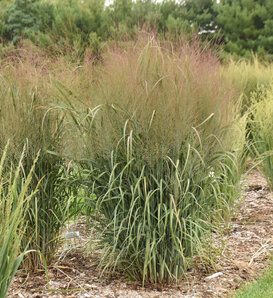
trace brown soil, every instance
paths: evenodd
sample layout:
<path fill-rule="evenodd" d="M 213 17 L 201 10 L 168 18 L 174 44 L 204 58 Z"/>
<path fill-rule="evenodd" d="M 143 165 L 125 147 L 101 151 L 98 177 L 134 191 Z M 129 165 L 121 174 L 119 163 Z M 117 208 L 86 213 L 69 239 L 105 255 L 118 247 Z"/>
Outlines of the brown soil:
<path fill-rule="evenodd" d="M 265 180 L 257 170 L 253 170 L 245 180 L 243 200 L 239 202 L 237 212 L 226 234 L 221 237 L 225 244 L 221 256 L 217 257 L 215 264 L 216 275 L 206 273 L 202 268 L 191 269 L 186 279 L 177 286 L 162 289 L 155 287 L 142 288 L 140 283 L 126 280 L 126 276 L 121 274 L 104 276 L 99 278 L 98 266 L 99 253 L 95 252 L 87 256 L 82 253 L 82 248 L 87 242 L 88 237 L 84 231 L 86 227 L 85 223 L 78 223 L 77 228 L 82 234 L 79 240 L 69 244 L 73 249 L 69 251 L 49 269 L 49 283 L 47 283 L 44 271 L 29 277 L 19 271 L 16 276 L 9 293 L 9 297 L 109 297 L 205 297 L 223 297 L 229 295 L 244 283 L 258 277 L 264 268 L 268 267 L 268 255 L 273 252 L 273 193 L 269 191 Z"/>

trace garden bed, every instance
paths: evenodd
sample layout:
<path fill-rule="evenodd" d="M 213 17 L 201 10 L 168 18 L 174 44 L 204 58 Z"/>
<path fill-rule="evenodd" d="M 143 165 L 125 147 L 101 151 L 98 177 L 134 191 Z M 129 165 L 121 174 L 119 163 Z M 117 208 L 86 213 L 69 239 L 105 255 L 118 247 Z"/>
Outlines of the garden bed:
<path fill-rule="evenodd" d="M 215 243 L 225 241 L 222 254 L 215 260 L 217 274 L 205 272 L 203 268 L 196 267 L 189 272 L 186 279 L 182 281 L 176 286 L 164 288 L 153 286 L 141 287 L 141 283 L 128 281 L 124 274 L 106 274 L 102 277 L 99 277 L 98 265 L 100 256 L 100 252 L 93 252 L 89 255 L 83 252 L 87 244 L 89 232 L 84 221 L 77 222 L 77 230 L 80 230 L 80 238 L 74 241 L 72 250 L 48 269 L 48 283 L 44 272 L 31 276 L 27 276 L 22 272 L 18 272 L 9 292 L 9 297 L 112 297 L 221 297 L 229 295 L 247 281 L 257 278 L 263 269 L 268 266 L 268 256 L 273 250 L 273 194 L 266 185 L 266 181 L 257 170 L 253 170 L 245 180 L 243 199 L 238 202 L 238 209 L 226 233 L 218 239 L 215 239 Z"/>

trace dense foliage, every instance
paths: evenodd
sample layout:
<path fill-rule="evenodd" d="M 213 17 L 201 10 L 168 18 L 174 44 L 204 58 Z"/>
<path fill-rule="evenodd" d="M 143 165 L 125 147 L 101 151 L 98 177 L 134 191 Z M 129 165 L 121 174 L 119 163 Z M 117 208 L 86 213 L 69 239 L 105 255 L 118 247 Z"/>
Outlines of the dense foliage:
<path fill-rule="evenodd" d="M 2 41 L 17 44 L 21 38 L 29 38 L 34 42 L 56 53 L 73 54 L 73 58 L 82 57 L 87 47 L 91 46 L 93 55 L 98 56 L 103 46 L 104 42 L 115 41 L 115 42 L 133 39 L 141 29 L 156 32 L 164 39 L 171 39 L 175 41 L 179 41 L 191 32 L 196 32 L 204 39 L 214 39 L 219 43 L 223 44 L 226 53 L 234 54 L 237 58 L 243 56 L 249 58 L 254 52 L 267 59 L 272 59 L 273 50 L 273 39 L 272 35 L 273 21 L 273 7 L 270 0 L 237 0 L 233 1 L 225 0 L 219 2 L 214 0 L 192 0 L 182 1 L 166 0 L 158 2 L 151 0 L 115 0 L 108 6 L 104 0 L 57 0 L 53 1 L 43 0 L 17 0 L 9 1 L 5 0 L 1 2 L 0 25 L 0 34 Z"/>
<path fill-rule="evenodd" d="M 240 56 L 251 57 L 252 51 L 264 56 L 273 53 L 273 6 L 271 0 L 222 0 L 219 5 L 215 5 L 217 16 L 216 20 L 219 27 L 222 30 L 226 44 L 225 49 L 228 52 Z"/>
<path fill-rule="evenodd" d="M 22 247 L 28 246 L 29 249 L 35 250 L 28 254 L 24 264 L 27 267 L 33 269 L 41 268 L 44 261 L 40 258 L 39 253 L 43 255 L 45 261 L 50 262 L 58 246 L 60 230 L 67 219 L 75 212 L 75 208 L 70 212 L 70 207 L 73 197 L 65 178 L 67 172 L 63 157 L 55 153 L 61 153 L 64 139 L 63 121 L 63 117 L 49 107 L 48 98 L 46 93 L 41 92 L 45 83 L 42 79 L 42 73 L 35 72 L 25 60 L 24 65 L 14 65 L 1 71 L 0 86 L 0 130 L 1 134 L 0 141 L 0 151 L 4 150 L 5 144 L 9 141 L 10 145 L 7 155 L 8 159 L 14 164 L 19 164 L 21 153 L 25 145 L 25 159 L 21 162 L 24 170 L 18 177 L 18 192 L 21 192 L 21 181 L 24 181 L 24 173 L 28 173 L 32 167 L 33 160 L 39 151 L 40 153 L 33 169 L 33 177 L 29 188 L 38 190 L 29 202 L 29 211 L 25 216 L 28 224 L 25 227 L 25 232 L 22 242 Z"/>
<path fill-rule="evenodd" d="M 30 185 L 32 179 L 34 167 L 37 157 L 36 159 L 30 168 L 27 175 L 21 185 L 20 191 L 19 192 L 17 186 L 20 181 L 19 177 L 24 171 L 22 162 L 24 157 L 24 151 L 21 155 L 17 165 L 12 165 L 6 156 L 9 149 L 8 143 L 1 153 L 0 170 L 0 253 L 0 297 L 6 297 L 15 274 L 27 251 L 26 252 L 27 245 L 22 249 L 22 253 L 20 254 L 21 241 L 27 225 L 26 214 L 29 209 L 29 203 L 33 196 L 35 191 L 35 185 L 32 189 Z M 9 171 L 5 171 L 5 167 L 9 167 Z"/>
<path fill-rule="evenodd" d="M 262 87 L 256 92 L 252 93 L 252 99 L 254 104 L 251 116 L 252 116 L 252 120 L 250 124 L 252 135 L 253 142 L 251 144 L 254 150 L 254 154 L 261 157 L 262 164 L 261 165 L 261 170 L 266 178 L 269 186 L 273 190 L 273 128 L 273 88 L 266 88 Z"/>
<path fill-rule="evenodd" d="M 89 68 L 83 67 L 81 80 L 82 88 L 74 91 L 67 86 L 71 91 L 62 92 L 63 101 L 68 104 L 66 108 L 79 131 L 73 134 L 78 140 L 77 154 L 81 153 L 80 163 L 82 171 L 88 175 L 83 184 L 89 187 L 89 193 L 95 193 L 94 209 L 97 213 L 95 225 L 101 233 L 101 243 L 104 253 L 101 264 L 103 268 L 122 268 L 131 278 L 152 283 L 169 282 L 180 279 L 191 265 L 193 256 L 197 256 L 206 269 L 212 267 L 213 259 L 209 252 L 211 231 L 230 217 L 240 178 L 240 162 L 244 141 L 244 121 L 239 120 L 241 116 L 237 98 L 230 90 L 231 86 L 220 76 L 220 63 L 210 50 L 202 51 L 197 44 L 186 43 L 175 53 L 162 47 L 151 39 L 145 46 L 141 43 L 123 53 L 111 52 L 104 59 L 104 68 L 95 68 L 91 74 Z"/>
<path fill-rule="evenodd" d="M 27 272 L 40 270 L 52 264 L 66 236 L 64 229 L 75 215 L 77 222 L 83 214 L 96 231 L 95 249 L 99 249 L 101 269 L 121 269 L 132 279 L 155 283 L 167 283 L 179 280 L 196 262 L 206 270 L 215 269 L 214 262 L 221 251 L 221 244 L 213 242 L 215 233 L 219 234 L 230 220 L 240 191 L 240 180 L 245 170 L 247 158 L 252 158 L 267 179 L 269 187 L 273 189 L 273 121 L 273 69 L 267 61 L 273 58 L 272 19 L 273 12 L 269 0 L 187 0 L 183 1 L 117 0 L 107 6 L 103 0 L 0 0 L 0 156 L 0 265 L 0 297 L 5 296 L 20 262 Z M 222 58 L 233 56 L 228 63 L 220 63 L 218 48 L 210 45 L 216 43 L 223 46 Z"/>

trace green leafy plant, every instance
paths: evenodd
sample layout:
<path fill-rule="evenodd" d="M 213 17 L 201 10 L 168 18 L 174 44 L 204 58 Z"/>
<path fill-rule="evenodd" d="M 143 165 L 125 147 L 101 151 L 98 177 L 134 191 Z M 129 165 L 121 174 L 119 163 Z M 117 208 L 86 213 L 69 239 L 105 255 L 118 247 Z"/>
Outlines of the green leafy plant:
<path fill-rule="evenodd" d="M 22 250 L 21 243 L 27 225 L 26 218 L 27 211 L 29 210 L 29 203 L 35 194 L 35 188 L 31 189 L 30 187 L 34 169 L 38 157 L 35 159 L 29 172 L 24 173 L 24 180 L 20 179 L 20 174 L 23 170 L 23 166 L 24 150 L 18 163 L 15 167 L 7 161 L 7 153 L 9 149 L 8 144 L 3 151 L 0 163 L 0 265 L 0 297 L 6 297 L 15 274 L 27 251 L 27 243 Z M 7 166 L 9 168 L 9 172 L 4 171 Z M 18 184 L 20 184 L 20 191 L 18 191 Z"/>

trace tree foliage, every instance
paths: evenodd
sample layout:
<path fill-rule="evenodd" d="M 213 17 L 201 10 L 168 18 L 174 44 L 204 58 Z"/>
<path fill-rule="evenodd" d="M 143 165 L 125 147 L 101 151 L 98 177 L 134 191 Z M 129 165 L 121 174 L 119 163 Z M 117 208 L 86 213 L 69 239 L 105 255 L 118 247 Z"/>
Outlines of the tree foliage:
<path fill-rule="evenodd" d="M 6 12 L 4 16 L 4 20 L 5 26 L 3 32 L 6 39 L 11 41 L 15 44 L 19 41 L 22 36 L 28 36 L 28 34 L 35 33 L 39 31 L 43 32 L 51 28 L 53 23 L 54 18 L 54 14 L 53 5 L 48 2 L 45 2 L 37 0 L 14 0 L 12 4 L 7 7 Z"/>
<path fill-rule="evenodd" d="M 226 45 L 225 50 L 230 53 L 240 56 L 250 57 L 253 51 L 262 55 L 269 54 L 273 55 L 273 6 L 271 0 L 222 0 L 220 3 L 215 5 L 215 11 L 217 12 L 216 23 L 222 31 Z"/>
<path fill-rule="evenodd" d="M 47 48 L 53 48 L 59 52 L 65 53 L 76 49 L 77 55 L 82 55 L 87 47 L 94 45 L 94 53 L 100 52 L 101 42 L 111 40 L 117 41 L 133 39 L 141 29 L 151 30 L 166 39 L 180 40 L 182 36 L 193 31 L 205 38 L 212 39 L 220 32 L 225 51 L 239 57 L 251 57 L 253 51 L 264 58 L 273 58 L 273 9 L 272 0 L 223 0 L 219 1 L 213 0 L 186 0 L 182 1 L 164 0 L 160 2 L 153 0 L 114 0 L 111 5 L 106 5 L 106 0 L 57 0 L 53 1 L 45 0 L 5 0 L 0 3 L 1 7 L 0 20 L 0 40 L 5 41 L 10 41 L 15 44 L 22 38 L 30 38 L 35 42 Z"/>

